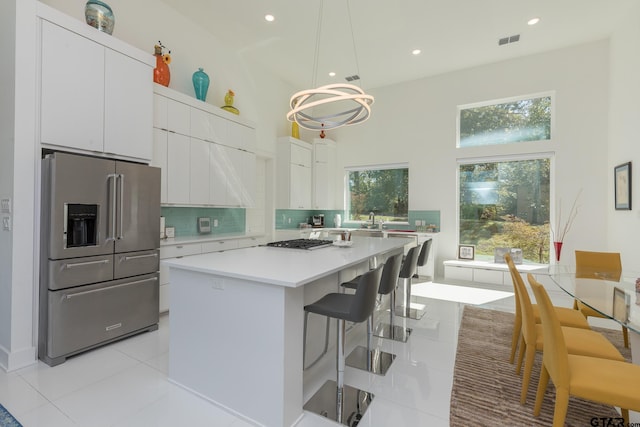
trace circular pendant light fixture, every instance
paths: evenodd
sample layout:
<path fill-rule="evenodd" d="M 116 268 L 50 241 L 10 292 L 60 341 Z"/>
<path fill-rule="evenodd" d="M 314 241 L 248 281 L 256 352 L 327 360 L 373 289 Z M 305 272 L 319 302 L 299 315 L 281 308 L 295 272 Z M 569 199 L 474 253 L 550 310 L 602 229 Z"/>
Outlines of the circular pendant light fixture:
<path fill-rule="evenodd" d="M 287 120 L 297 122 L 299 126 L 311 130 L 330 130 L 346 125 L 362 123 L 369 118 L 374 97 L 365 93 L 363 89 L 355 85 L 344 83 L 339 83 L 321 86 L 314 89 L 303 90 L 296 93 L 290 99 L 290 110 L 287 114 Z M 320 7 L 317 27 L 312 86 L 316 86 L 316 82 L 323 11 L 323 4 L 324 0 L 320 0 Z M 359 75 L 359 70 L 349 4 L 347 0 L 347 9 L 356 66 Z M 317 109 L 321 109 L 322 113 L 315 113 Z"/>

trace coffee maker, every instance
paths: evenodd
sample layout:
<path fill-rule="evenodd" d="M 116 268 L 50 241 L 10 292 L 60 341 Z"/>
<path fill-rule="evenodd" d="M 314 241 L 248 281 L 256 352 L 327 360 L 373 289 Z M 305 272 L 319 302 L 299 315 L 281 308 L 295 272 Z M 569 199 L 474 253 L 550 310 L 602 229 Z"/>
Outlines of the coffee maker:
<path fill-rule="evenodd" d="M 312 227 L 317 228 L 324 228 L 325 223 L 324 220 L 324 214 L 319 214 L 321 215 L 313 215 L 312 218 Z"/>

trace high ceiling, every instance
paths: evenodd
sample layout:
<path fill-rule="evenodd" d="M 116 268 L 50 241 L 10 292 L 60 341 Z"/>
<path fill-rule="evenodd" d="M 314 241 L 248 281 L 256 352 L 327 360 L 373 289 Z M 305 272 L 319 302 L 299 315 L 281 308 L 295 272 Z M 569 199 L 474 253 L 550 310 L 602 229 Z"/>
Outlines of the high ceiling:
<path fill-rule="evenodd" d="M 222 40 L 246 59 L 260 63 L 294 87 L 308 88 L 315 77 L 316 85 L 345 81 L 344 77 L 358 74 L 362 78 L 358 84 L 367 89 L 542 52 L 605 38 L 614 30 L 617 23 L 635 7 L 635 0 L 324 0 L 319 43 L 317 73 L 314 73 L 314 57 L 321 0 L 162 0 L 166 3 Z M 519 42 L 499 46 L 498 39 L 520 34 Z M 535 16 L 542 20 L 535 26 L 528 26 L 527 21 Z M 270 23 L 263 18 L 267 14 L 275 15 L 275 21 Z M 410 53 L 414 49 L 421 49 L 422 53 L 416 57 Z M 330 71 L 337 73 L 333 79 L 327 75 Z M 351 12 L 351 26 L 349 22 L 349 8 Z"/>

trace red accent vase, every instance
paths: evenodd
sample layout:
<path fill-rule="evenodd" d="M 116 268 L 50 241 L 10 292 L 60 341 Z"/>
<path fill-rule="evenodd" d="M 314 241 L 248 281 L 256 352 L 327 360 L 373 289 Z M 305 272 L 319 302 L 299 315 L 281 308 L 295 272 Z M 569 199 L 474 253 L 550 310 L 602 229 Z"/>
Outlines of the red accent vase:
<path fill-rule="evenodd" d="M 563 242 L 553 242 L 556 257 L 556 261 L 560 261 L 561 252 L 562 248 Z"/>
<path fill-rule="evenodd" d="M 170 80 L 170 70 L 168 65 L 163 59 L 163 55 L 156 54 L 156 66 L 153 73 L 153 81 L 168 88 Z"/>

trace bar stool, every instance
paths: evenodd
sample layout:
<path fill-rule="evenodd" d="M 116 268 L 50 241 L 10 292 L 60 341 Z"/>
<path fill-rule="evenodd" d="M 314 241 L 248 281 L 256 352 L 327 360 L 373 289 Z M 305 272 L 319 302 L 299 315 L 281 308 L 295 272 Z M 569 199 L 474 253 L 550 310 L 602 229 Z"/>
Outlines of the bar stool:
<path fill-rule="evenodd" d="M 427 239 L 423 244 L 419 254 L 417 263 L 417 267 L 421 267 L 425 266 L 428 260 L 432 243 L 432 239 Z M 419 276 L 416 271 L 416 273 L 411 277 L 415 278 L 419 278 Z"/>
<path fill-rule="evenodd" d="M 404 305 L 396 310 L 396 316 L 419 320 L 423 317 L 424 311 L 411 308 L 411 291 L 412 277 L 416 274 L 419 255 L 426 243 L 426 241 L 424 244 L 411 248 L 404 260 L 399 276 L 403 283 L 404 293 L 405 298 Z"/>
<path fill-rule="evenodd" d="M 328 380 L 304 406 L 304 409 L 321 415 L 330 417 L 338 422 L 348 425 L 352 425 L 360 419 L 374 397 L 371 393 L 348 386 L 344 384 L 345 354 L 345 330 L 346 321 L 360 323 L 366 320 L 373 312 L 375 305 L 376 297 L 382 273 L 382 266 L 363 274 L 360 278 L 355 294 L 337 293 L 329 293 L 317 301 L 304 307 L 305 312 L 310 312 L 337 319 L 337 381 Z"/>
<path fill-rule="evenodd" d="M 388 353 L 376 348 L 372 349 L 373 330 L 374 312 L 367 320 L 367 347 L 357 346 L 349 355 L 346 360 L 346 365 L 384 376 L 395 358 L 394 354 Z M 378 289 L 378 295 L 386 295 L 392 292 L 397 285 L 402 259 L 402 254 L 389 257 L 386 261 L 383 266 L 382 274 Z M 340 285 L 349 289 L 356 289 L 358 285 L 358 277 L 352 281 L 343 283 Z M 393 312 L 391 309 L 392 317 L 391 322 L 393 322 Z M 394 300 L 392 297 L 392 304 Z"/>

